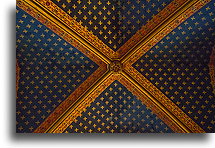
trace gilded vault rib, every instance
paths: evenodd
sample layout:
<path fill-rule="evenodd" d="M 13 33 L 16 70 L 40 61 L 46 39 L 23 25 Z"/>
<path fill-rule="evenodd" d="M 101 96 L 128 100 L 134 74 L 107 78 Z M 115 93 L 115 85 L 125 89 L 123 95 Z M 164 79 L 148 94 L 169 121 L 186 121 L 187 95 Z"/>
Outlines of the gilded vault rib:
<path fill-rule="evenodd" d="M 179 17 L 181 17 L 187 13 L 185 12 L 189 12 L 191 11 L 187 11 L 188 9 L 192 9 L 193 6 L 199 4 L 206 4 L 205 2 L 197 0 L 192 0 L 187 3 L 181 6 L 184 6 L 179 9 L 179 10 L 174 13 L 174 15 L 171 15 L 171 17 L 166 18 L 165 21 L 163 21 L 161 25 L 157 27 L 147 34 L 147 37 L 142 38 L 129 52 L 122 57 L 122 63 L 130 63 L 130 56 L 131 57 L 135 54 L 141 50 L 141 51 L 145 51 L 140 54 L 143 55 L 149 50 L 153 47 L 150 43 L 153 41 L 151 40 L 154 40 L 157 44 L 158 40 L 162 38 L 161 35 L 161 33 L 163 37 L 168 34 L 167 31 L 168 30 L 170 31 L 171 30 L 176 27 L 176 25 L 182 24 L 180 23 L 183 21 L 179 22 L 181 18 L 179 20 Z M 161 38 L 157 39 L 158 37 L 156 36 L 161 36 L 159 37 Z M 175 27 L 171 27 L 171 25 L 175 25 L 173 26 Z M 193 15 L 194 11 L 190 13 L 192 13 Z M 186 20 L 184 19 L 189 18 L 187 17 L 183 19 Z M 170 28 L 172 29 L 168 29 L 169 27 Z M 170 25 L 169 25 L 170 23 L 172 24 Z M 150 44 L 150 48 L 149 45 L 149 43 Z M 126 61 L 128 61 L 129 59 L 129 62 Z M 155 45 L 154 43 L 153 45 Z M 146 47 L 147 45 L 147 49 Z M 140 55 L 139 57 L 141 57 Z"/>

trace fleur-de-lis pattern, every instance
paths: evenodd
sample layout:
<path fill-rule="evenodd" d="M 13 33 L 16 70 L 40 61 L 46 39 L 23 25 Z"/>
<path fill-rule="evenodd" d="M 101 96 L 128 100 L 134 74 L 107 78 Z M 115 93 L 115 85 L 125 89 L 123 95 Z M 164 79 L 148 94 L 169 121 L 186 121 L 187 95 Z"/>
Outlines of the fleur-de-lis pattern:
<path fill-rule="evenodd" d="M 16 28 L 17 30 L 17 38 L 16 43 L 18 64 L 19 62 L 20 73 L 19 84 L 17 95 L 17 107 L 16 112 L 17 126 L 17 132 L 33 132 L 50 114 L 62 102 L 90 75 L 99 67 L 87 57 L 75 48 L 69 44 L 38 21 L 19 8 L 18 7 L 16 12 L 17 16 Z"/>

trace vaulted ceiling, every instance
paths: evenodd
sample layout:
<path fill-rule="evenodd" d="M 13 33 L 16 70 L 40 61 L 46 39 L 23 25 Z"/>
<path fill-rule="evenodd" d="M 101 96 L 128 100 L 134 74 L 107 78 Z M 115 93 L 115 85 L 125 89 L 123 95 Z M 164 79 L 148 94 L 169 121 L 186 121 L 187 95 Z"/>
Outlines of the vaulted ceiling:
<path fill-rule="evenodd" d="M 16 89 L 17 93 L 16 104 L 16 132 L 21 133 L 174 133 L 210 133 L 215 132 L 215 16 L 215 0 L 76 0 L 17 0 L 16 21 Z"/>

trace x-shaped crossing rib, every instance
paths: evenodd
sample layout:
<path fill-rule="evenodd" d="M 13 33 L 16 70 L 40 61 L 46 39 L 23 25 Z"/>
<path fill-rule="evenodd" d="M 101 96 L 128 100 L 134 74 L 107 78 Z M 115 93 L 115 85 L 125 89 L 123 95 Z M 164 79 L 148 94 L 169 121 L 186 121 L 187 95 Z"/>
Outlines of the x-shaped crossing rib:
<path fill-rule="evenodd" d="M 18 0 L 17 5 L 36 18 L 68 42 L 77 48 L 101 67 L 83 84 L 80 88 L 88 88 L 79 95 L 75 95 L 77 91 L 72 93 L 67 100 L 65 100 L 41 125 L 33 132 L 48 132 L 61 133 L 80 115 L 82 111 L 94 101 L 113 81 L 117 80 L 125 86 L 156 114 L 170 127 L 176 132 L 180 133 L 199 132 L 204 132 L 204 130 L 200 127 L 169 99 L 148 80 L 135 69 L 132 65 L 135 62 L 149 50 L 165 36 L 198 10 L 211 0 L 183 0 L 176 0 L 172 2 L 183 2 L 181 5 L 175 8 L 174 13 L 168 16 L 156 26 L 150 29 L 145 34 L 144 30 L 137 32 L 134 36 L 142 38 L 136 39 L 132 37 L 133 42 L 123 45 L 119 50 L 115 52 L 106 45 L 95 36 L 91 34 L 83 27 L 74 20 L 71 17 L 49 0 Z M 89 79 L 91 86 L 87 85 Z"/>

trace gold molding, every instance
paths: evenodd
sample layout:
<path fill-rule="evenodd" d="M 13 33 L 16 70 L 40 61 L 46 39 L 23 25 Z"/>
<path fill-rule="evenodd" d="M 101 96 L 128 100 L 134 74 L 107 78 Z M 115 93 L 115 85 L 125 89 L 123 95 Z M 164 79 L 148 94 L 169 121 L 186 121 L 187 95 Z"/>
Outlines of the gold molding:
<path fill-rule="evenodd" d="M 143 101 L 145 101 L 143 96 L 140 97 L 140 98 L 143 102 L 144 103 L 149 107 L 151 107 L 153 112 L 158 112 L 158 113 L 162 112 L 162 115 L 164 114 L 166 120 L 170 121 L 172 122 L 167 122 L 166 124 L 170 126 L 175 132 L 180 133 L 189 133 L 191 132 L 189 128 L 188 128 L 175 116 L 157 100 L 155 99 L 153 95 L 150 94 L 147 90 L 142 87 L 134 80 L 128 75 L 124 72 L 122 72 L 122 74 L 125 78 L 129 80 L 127 83 L 128 84 L 121 82 L 125 85 L 126 85 L 130 84 L 128 82 L 132 83 L 132 87 L 135 87 L 136 85 L 136 92 L 137 90 L 138 92 L 150 99 L 145 102 Z M 161 115 L 161 120 L 163 117 L 163 116 L 162 117 Z M 138 94 L 137 92 L 136 95 Z M 173 104 L 168 104 L 171 105 Z"/>
<path fill-rule="evenodd" d="M 148 97 L 157 105 L 171 118 L 173 122 L 177 123 L 186 133 L 205 133 L 205 131 L 188 116 L 177 106 L 167 97 L 156 87 L 147 79 L 135 69 L 133 68 L 128 69 L 125 70 L 125 75 L 129 75 L 128 78 L 133 78 L 133 80 L 129 80 L 137 84 L 141 85 L 140 86 L 141 91 Z"/>

